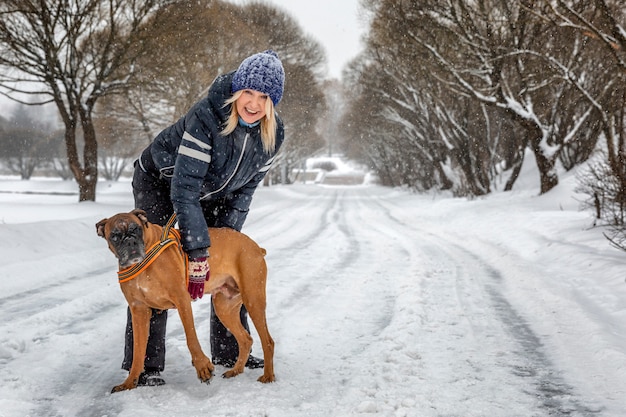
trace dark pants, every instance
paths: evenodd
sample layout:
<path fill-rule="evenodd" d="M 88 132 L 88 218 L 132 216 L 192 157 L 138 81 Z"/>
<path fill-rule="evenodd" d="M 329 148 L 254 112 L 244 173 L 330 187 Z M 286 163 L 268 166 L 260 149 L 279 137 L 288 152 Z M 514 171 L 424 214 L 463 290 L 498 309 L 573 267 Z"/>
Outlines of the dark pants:
<path fill-rule="evenodd" d="M 135 207 L 146 211 L 148 220 L 152 223 L 164 226 L 174 212 L 170 197 L 170 186 L 168 181 L 157 177 L 143 171 L 136 162 L 132 184 L 135 203 Z M 165 337 L 167 317 L 167 311 L 153 310 L 150 325 L 150 330 L 144 366 L 145 370 L 163 370 L 165 362 Z M 234 337 L 223 325 L 216 316 L 213 306 L 211 304 L 210 327 L 211 334 L 210 341 L 213 360 L 219 359 L 236 360 L 238 353 L 238 345 Z M 125 338 L 124 358 L 121 369 L 129 370 L 132 363 L 133 351 L 133 337 L 131 317 L 129 308 L 127 319 Z M 203 213 L 209 227 L 215 227 L 219 220 L 217 216 L 221 211 L 222 201 L 218 200 L 211 202 L 203 202 Z M 249 331 L 247 320 L 247 312 L 243 306 L 240 313 L 243 326 Z"/>

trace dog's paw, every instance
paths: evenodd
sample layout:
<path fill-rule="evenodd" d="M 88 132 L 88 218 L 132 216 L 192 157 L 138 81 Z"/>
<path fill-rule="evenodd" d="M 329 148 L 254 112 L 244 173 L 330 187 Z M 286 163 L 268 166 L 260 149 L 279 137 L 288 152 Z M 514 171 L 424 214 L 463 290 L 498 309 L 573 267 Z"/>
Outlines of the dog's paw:
<path fill-rule="evenodd" d="M 234 368 L 222 374 L 222 377 L 225 378 L 231 378 L 236 376 L 242 373 L 244 371 L 242 370 L 236 370 L 236 368 Z"/>
<path fill-rule="evenodd" d="M 204 357 L 203 360 L 192 361 L 192 364 L 196 369 L 198 379 L 203 383 L 209 384 L 209 383 L 213 376 L 214 366 L 208 357 Z"/>
<path fill-rule="evenodd" d="M 115 393 L 119 392 L 136 388 L 136 384 L 129 384 L 123 383 L 112 388 L 111 393 Z"/>
<path fill-rule="evenodd" d="M 207 369 L 207 370 L 201 373 L 199 371 L 197 376 L 201 383 L 210 384 L 210 382 L 213 376 L 212 372 Z"/>
<path fill-rule="evenodd" d="M 275 377 L 273 374 L 269 375 L 265 375 L 265 374 L 263 375 L 257 379 L 258 382 L 265 383 L 270 383 L 275 382 Z"/>

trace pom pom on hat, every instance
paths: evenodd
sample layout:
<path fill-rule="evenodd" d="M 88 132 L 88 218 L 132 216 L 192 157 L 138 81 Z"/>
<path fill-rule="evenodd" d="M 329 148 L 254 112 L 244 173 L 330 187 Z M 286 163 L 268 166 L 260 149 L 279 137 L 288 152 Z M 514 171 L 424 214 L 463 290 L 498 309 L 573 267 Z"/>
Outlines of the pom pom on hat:
<path fill-rule="evenodd" d="M 247 57 L 240 65 L 234 75 L 232 82 L 232 89 L 233 93 L 237 91 L 247 89 L 259 91 L 269 96 L 275 106 L 280 102 L 283 94 L 285 74 L 282 64 L 276 53 L 270 49 Z"/>

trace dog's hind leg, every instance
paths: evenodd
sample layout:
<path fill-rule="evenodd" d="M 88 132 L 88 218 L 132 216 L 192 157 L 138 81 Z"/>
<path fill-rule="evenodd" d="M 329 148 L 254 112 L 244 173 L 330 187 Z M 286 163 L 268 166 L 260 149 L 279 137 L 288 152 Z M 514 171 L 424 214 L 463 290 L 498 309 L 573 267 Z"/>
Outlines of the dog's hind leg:
<path fill-rule="evenodd" d="M 261 341 L 264 357 L 264 374 L 258 378 L 258 382 L 267 383 L 275 381 L 273 362 L 274 352 L 274 342 L 269 332 L 266 317 L 266 291 L 267 269 L 263 255 L 266 253 L 264 249 L 259 248 L 261 256 L 254 258 L 254 261 L 248 262 L 242 270 L 242 274 L 246 276 L 246 286 L 245 291 L 242 291 L 242 300 L 256 329 Z"/>
<path fill-rule="evenodd" d="M 217 294 L 213 299 L 216 313 L 218 317 L 223 324 L 234 336 L 238 344 L 239 351 L 237 360 L 233 368 L 222 375 L 225 378 L 230 378 L 238 375 L 242 373 L 246 362 L 249 356 L 252 345 L 252 338 L 242 325 L 240 317 L 240 310 L 242 305 L 240 296 L 229 299 L 222 294 Z"/>
<path fill-rule="evenodd" d="M 258 381 L 264 383 L 274 382 L 275 379 L 273 363 L 274 351 L 274 342 L 269 332 L 267 324 L 265 309 L 265 298 L 258 297 L 259 299 L 247 303 L 246 307 L 249 315 L 259 335 L 261 341 L 264 357 L 264 374 L 258 378 Z"/>

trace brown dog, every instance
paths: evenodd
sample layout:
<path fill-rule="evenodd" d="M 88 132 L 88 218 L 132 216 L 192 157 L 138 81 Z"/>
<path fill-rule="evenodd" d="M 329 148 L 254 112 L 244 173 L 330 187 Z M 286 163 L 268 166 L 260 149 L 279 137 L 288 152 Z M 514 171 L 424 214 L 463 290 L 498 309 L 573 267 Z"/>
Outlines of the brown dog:
<path fill-rule="evenodd" d="M 273 366 L 274 342 L 269 333 L 266 320 L 266 280 L 267 270 L 264 256 L 266 252 L 247 236 L 230 228 L 209 228 L 211 242 L 209 262 L 210 268 L 210 280 L 205 283 L 205 293 L 211 293 L 217 316 L 238 341 L 239 353 L 237 361 L 232 369 L 222 375 L 227 378 L 233 377 L 243 372 L 252 344 L 252 338 L 241 324 L 239 312 L 242 304 L 246 307 L 261 340 L 264 356 L 264 374 L 257 380 L 266 383 L 275 381 Z M 214 367 L 209 358 L 203 353 L 196 334 L 191 305 L 191 299 L 187 289 L 187 275 L 184 254 L 175 243 L 166 248 L 143 270 L 134 278 L 120 281 L 121 289 L 130 307 L 134 335 L 133 360 L 128 377 L 122 384 L 114 387 L 112 392 L 135 388 L 143 366 L 149 331 L 151 309 L 178 309 L 185 333 L 188 347 L 199 379 L 204 382 L 210 381 Z M 149 222 L 143 210 L 136 209 L 128 213 L 120 213 L 96 223 L 97 234 L 106 239 L 110 249 L 119 260 L 120 271 L 144 261 L 147 249 L 162 241 L 163 227 Z"/>

